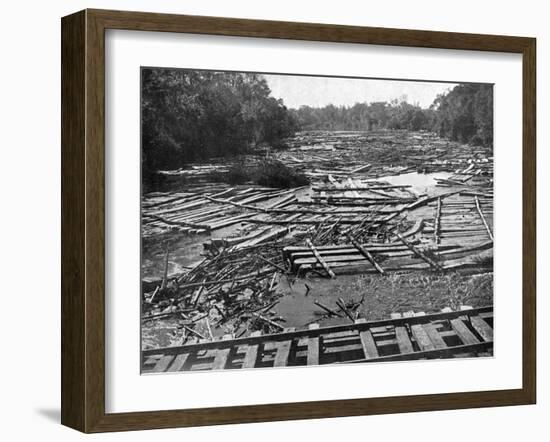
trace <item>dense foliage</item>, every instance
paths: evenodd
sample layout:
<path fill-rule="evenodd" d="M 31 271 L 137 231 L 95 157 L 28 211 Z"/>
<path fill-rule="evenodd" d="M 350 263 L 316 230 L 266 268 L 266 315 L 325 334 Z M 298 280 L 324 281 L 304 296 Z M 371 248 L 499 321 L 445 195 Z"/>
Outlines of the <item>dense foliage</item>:
<path fill-rule="evenodd" d="M 343 106 L 339 107 L 330 104 L 322 108 L 314 108 L 307 106 L 303 106 L 293 111 L 299 123 L 302 130 L 366 130 L 389 129 L 401 129 L 414 130 L 429 129 L 434 119 L 434 112 L 430 110 L 425 110 L 416 105 L 412 105 L 404 101 L 393 100 L 392 102 L 357 103 L 350 107 Z"/>
<path fill-rule="evenodd" d="M 274 99 L 264 77 L 255 74 L 144 68 L 142 72 L 142 99 L 141 103 L 142 135 L 142 162 L 144 175 L 160 169 L 172 169 L 180 167 L 191 161 L 245 152 L 261 143 L 268 143 L 275 147 L 296 131 L 297 126 L 281 100 Z"/>
<path fill-rule="evenodd" d="M 231 166 L 227 172 L 217 173 L 214 179 L 232 184 L 242 184 L 252 182 L 266 187 L 283 188 L 292 188 L 302 186 L 309 184 L 308 178 L 302 173 L 292 169 L 276 159 L 268 159 L 266 158 L 254 164 L 246 164 L 238 163 Z"/>
<path fill-rule="evenodd" d="M 279 147 L 298 130 L 376 130 L 380 129 L 425 130 L 434 131 L 443 137 L 461 142 L 492 146 L 493 138 L 493 90 L 491 85 L 471 84 L 458 85 L 450 91 L 437 97 L 428 110 L 409 103 L 405 99 L 388 102 L 356 103 L 352 106 L 337 107 L 331 104 L 321 108 L 303 106 L 298 109 L 288 110 L 282 100 L 274 98 L 265 79 L 257 74 L 151 68 L 143 68 L 142 73 L 141 117 L 142 121 L 142 162 L 144 179 L 160 169 L 176 169 L 190 162 L 218 156 L 228 156 L 247 152 L 261 144 Z"/>
<path fill-rule="evenodd" d="M 302 130 L 370 130 L 385 129 L 428 130 L 436 132 L 441 136 L 456 141 L 487 146 L 492 146 L 493 136 L 493 94 L 491 85 L 477 84 L 464 84 L 457 86 L 447 93 L 438 96 L 429 109 L 423 109 L 419 106 L 396 100 L 389 102 L 357 103 L 349 107 L 345 106 L 337 107 L 331 104 L 321 108 L 303 106 L 293 112 Z"/>
<path fill-rule="evenodd" d="M 487 146 L 492 146 L 493 140 L 493 85 L 481 84 L 463 84 L 455 87 L 448 93 L 437 97 L 431 108 L 435 111 L 436 119 L 431 128 L 441 136 L 456 141 Z"/>

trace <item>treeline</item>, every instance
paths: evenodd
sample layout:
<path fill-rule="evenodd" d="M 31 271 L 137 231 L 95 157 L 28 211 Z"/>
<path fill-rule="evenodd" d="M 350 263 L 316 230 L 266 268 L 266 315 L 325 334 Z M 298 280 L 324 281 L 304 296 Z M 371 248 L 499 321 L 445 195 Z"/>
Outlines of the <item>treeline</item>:
<path fill-rule="evenodd" d="M 441 136 L 455 141 L 493 147 L 493 85 L 481 84 L 463 84 L 455 87 L 449 93 L 440 95 L 435 100 L 431 107 L 435 112 L 436 119 L 430 128 Z"/>
<path fill-rule="evenodd" d="M 282 102 L 273 97 L 265 79 L 260 75 L 255 74 L 181 70 L 154 68 L 143 68 L 142 73 L 141 119 L 142 125 L 142 171 L 145 176 L 157 170 L 179 168 L 190 162 L 217 156 L 232 155 L 245 152 L 262 143 L 267 143 L 273 146 L 280 145 L 284 139 L 294 134 L 298 127 L 295 121 Z"/>
<path fill-rule="evenodd" d="M 399 99 L 388 102 L 358 103 L 350 107 L 329 105 L 322 108 L 303 106 L 298 109 L 288 110 L 282 100 L 274 98 L 264 77 L 256 74 L 153 68 L 143 68 L 142 75 L 141 117 L 142 123 L 142 170 L 144 178 L 158 170 L 179 168 L 191 162 L 218 156 L 229 156 L 246 152 L 263 143 L 277 148 L 284 145 L 284 140 L 299 130 L 362 130 L 393 129 L 434 131 L 443 137 L 462 142 L 491 146 L 493 141 L 493 90 L 491 85 L 467 84 L 457 86 L 447 93 L 440 95 L 427 110 Z"/>
<path fill-rule="evenodd" d="M 428 109 L 424 109 L 417 105 L 413 105 L 402 100 L 394 100 L 390 102 L 357 103 L 352 106 L 335 106 L 331 104 L 321 108 L 303 106 L 296 110 L 291 111 L 298 122 L 301 130 L 361 130 L 366 131 L 382 129 L 426 130 L 436 132 L 442 137 L 461 142 L 488 146 L 492 146 L 493 138 L 493 85 L 475 84 L 463 84 L 455 87 L 447 93 L 439 95 Z"/>
<path fill-rule="evenodd" d="M 296 110 L 292 110 L 301 130 L 351 130 L 366 131 L 382 129 L 395 129 L 420 130 L 430 128 L 434 118 L 434 111 L 430 109 L 426 110 L 403 101 L 394 100 L 389 102 L 357 103 L 351 107 L 343 106 L 337 107 L 331 104 L 321 108 L 315 108 L 307 106 L 303 106 Z"/>

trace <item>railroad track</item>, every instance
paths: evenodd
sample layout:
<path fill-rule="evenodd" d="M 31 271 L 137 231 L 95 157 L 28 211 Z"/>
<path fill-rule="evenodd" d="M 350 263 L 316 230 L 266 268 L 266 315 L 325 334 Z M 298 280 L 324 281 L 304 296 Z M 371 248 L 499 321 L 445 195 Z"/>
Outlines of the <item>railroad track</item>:
<path fill-rule="evenodd" d="M 493 355 L 493 307 L 483 307 L 431 314 L 416 313 L 393 314 L 391 319 L 367 322 L 359 318 L 355 323 L 321 328 L 315 323 L 305 330 L 286 329 L 282 333 L 262 335 L 258 332 L 243 338 L 224 337 L 218 340 L 193 343 L 175 347 L 142 351 L 142 374 L 150 373 L 207 370 L 277 367 L 409 360 L 485 356 Z"/>

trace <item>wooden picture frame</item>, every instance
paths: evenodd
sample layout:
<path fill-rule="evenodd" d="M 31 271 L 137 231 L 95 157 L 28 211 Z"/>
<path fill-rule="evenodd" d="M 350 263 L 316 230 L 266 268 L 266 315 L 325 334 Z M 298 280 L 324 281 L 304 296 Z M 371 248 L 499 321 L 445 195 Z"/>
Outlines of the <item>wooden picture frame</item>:
<path fill-rule="evenodd" d="M 99 10 L 86 10 L 62 18 L 62 405 L 61 418 L 63 424 L 84 432 L 99 432 L 316 418 L 530 404 L 536 401 L 536 128 L 536 42 L 534 38 L 316 24 Z M 521 54 L 523 58 L 523 312 L 523 384 L 519 389 L 291 403 L 107 414 L 105 408 L 105 78 L 105 29 L 135 30 L 366 44 L 429 48 L 505 52 Z"/>

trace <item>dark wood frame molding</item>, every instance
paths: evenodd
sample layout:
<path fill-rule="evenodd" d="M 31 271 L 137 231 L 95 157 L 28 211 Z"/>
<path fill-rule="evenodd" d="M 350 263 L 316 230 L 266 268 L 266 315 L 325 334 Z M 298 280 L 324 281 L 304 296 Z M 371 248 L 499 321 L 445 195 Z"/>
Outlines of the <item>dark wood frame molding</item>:
<path fill-rule="evenodd" d="M 98 432 L 331 417 L 528 404 L 536 402 L 536 72 L 536 40 L 532 38 L 317 24 L 99 10 L 85 10 L 62 18 L 62 340 L 62 423 L 84 432 Z M 407 396 L 179 410 L 107 414 L 105 408 L 105 302 L 104 298 L 105 200 L 104 162 L 105 146 L 105 81 L 105 29 L 118 29 L 353 43 L 519 53 L 523 58 L 523 383 L 520 389 Z"/>

